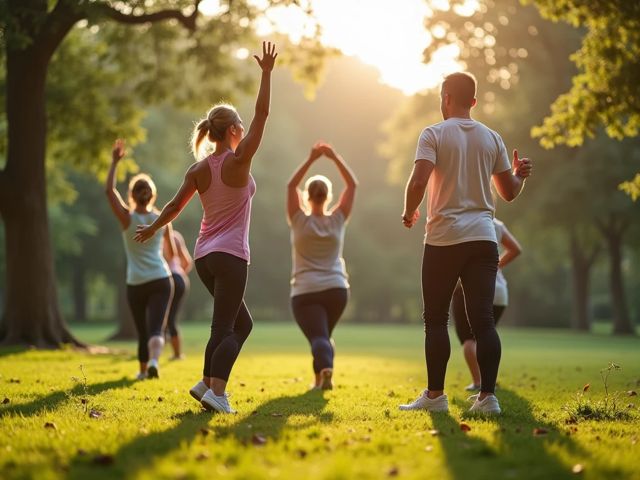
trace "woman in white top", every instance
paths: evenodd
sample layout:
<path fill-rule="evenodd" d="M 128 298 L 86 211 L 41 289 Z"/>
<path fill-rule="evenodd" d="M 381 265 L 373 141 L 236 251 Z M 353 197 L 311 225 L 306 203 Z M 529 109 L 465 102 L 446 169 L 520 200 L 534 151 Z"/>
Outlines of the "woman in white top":
<path fill-rule="evenodd" d="M 471 329 L 467 314 L 463 290 L 459 282 L 454 292 L 452 300 L 452 312 L 457 336 L 463 348 L 464 356 L 472 377 L 472 383 L 464 388 L 468 391 L 480 391 L 481 377 L 476 355 L 476 342 L 475 337 Z M 499 258 L 498 268 L 496 278 L 495 291 L 493 303 L 493 314 L 496 325 L 508 304 L 508 295 L 507 282 L 502 272 L 503 268 L 521 254 L 522 249 L 517 240 L 500 220 L 494 218 L 494 223 L 498 245 L 503 247 L 502 253 Z"/>
<path fill-rule="evenodd" d="M 177 230 L 173 230 L 173 237 L 175 250 L 171 249 L 169 243 L 165 241 L 163 248 L 163 255 L 171 271 L 174 285 L 174 292 L 169 309 L 165 334 L 168 331 L 174 354 L 171 360 L 179 360 L 184 358 L 181 347 L 181 339 L 177 325 L 177 316 L 182 302 L 188 293 L 190 284 L 188 275 L 191 270 L 193 265 L 193 261 L 186 246 L 183 236 Z"/>
<path fill-rule="evenodd" d="M 294 317 L 311 345 L 315 378 L 314 389 L 332 389 L 334 347 L 331 335 L 347 303 L 349 285 L 344 260 L 342 256 L 345 228 L 354 200 L 357 181 L 352 171 L 329 144 L 315 143 L 308 158 L 294 173 L 287 186 L 287 217 L 291 230 L 292 255 L 293 263 L 291 286 L 291 303 Z M 334 162 L 346 184 L 337 204 L 328 209 L 332 194 L 330 181 L 325 176 L 317 175 L 307 179 L 304 193 L 297 188 L 311 165 L 323 155 Z"/>

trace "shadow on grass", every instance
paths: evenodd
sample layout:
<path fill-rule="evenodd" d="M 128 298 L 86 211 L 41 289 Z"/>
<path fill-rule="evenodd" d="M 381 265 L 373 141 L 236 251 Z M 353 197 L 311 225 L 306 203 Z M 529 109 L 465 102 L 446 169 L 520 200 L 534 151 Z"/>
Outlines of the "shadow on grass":
<path fill-rule="evenodd" d="M 274 440 L 278 439 L 285 430 L 298 430 L 307 428 L 318 423 L 327 424 L 333 420 L 333 413 L 324 410 L 328 402 L 323 391 L 308 391 L 303 394 L 279 397 L 268 401 L 260 405 L 249 415 L 230 425 L 219 426 L 215 428 L 216 435 L 222 438 L 232 436 L 237 440 L 243 443 L 250 441 L 255 434 Z M 292 422 L 290 421 L 292 417 L 302 417 Z"/>
<path fill-rule="evenodd" d="M 70 398 L 77 397 L 92 396 L 108 390 L 126 387 L 135 382 L 133 379 L 122 378 L 121 379 L 86 385 L 78 382 L 73 388 L 66 390 L 59 390 L 25 403 L 0 407 L 0 418 L 9 415 L 15 414 L 27 417 L 30 416 L 35 416 L 47 410 L 53 410 L 66 400 Z"/>
<path fill-rule="evenodd" d="M 460 422 L 448 414 L 437 413 L 431 414 L 434 427 L 441 432 L 440 440 L 451 477 L 456 480 L 472 478 L 514 478 L 521 479 L 530 478 L 567 479 L 576 477 L 571 471 L 572 466 L 563 462 L 560 457 L 562 453 L 583 459 L 581 463 L 589 463 L 593 454 L 586 451 L 561 429 L 557 425 L 535 416 L 529 401 L 509 389 L 502 388 L 497 392 L 504 413 L 498 417 L 463 416 L 462 421 L 470 425 L 472 429 L 469 433 L 463 433 L 460 428 Z M 479 421 L 495 424 L 494 441 L 488 441 L 475 435 L 473 428 Z M 622 472 L 590 465 L 590 472 L 598 471 L 597 478 L 621 478 Z M 534 429 L 541 429 L 542 434 L 534 435 Z M 457 399 L 456 403 L 463 403 Z"/>

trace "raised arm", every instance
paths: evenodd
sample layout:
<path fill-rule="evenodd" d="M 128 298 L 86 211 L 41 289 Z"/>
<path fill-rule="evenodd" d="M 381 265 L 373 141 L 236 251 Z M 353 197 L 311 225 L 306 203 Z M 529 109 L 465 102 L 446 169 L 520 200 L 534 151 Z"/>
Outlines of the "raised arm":
<path fill-rule="evenodd" d="M 418 209 L 424 198 L 425 193 L 430 176 L 435 166 L 435 164 L 428 160 L 416 160 L 410 177 L 407 183 L 405 190 L 404 210 L 402 216 L 402 221 L 405 227 L 410 228 L 415 224 L 419 217 L 419 211 Z"/>
<path fill-rule="evenodd" d="M 130 223 L 130 214 L 129 209 L 116 188 L 116 175 L 117 163 L 125 156 L 124 141 L 118 138 L 114 143 L 112 151 L 112 161 L 108 173 L 105 185 L 105 193 L 110 206 L 113 212 L 121 225 L 123 230 L 127 229 Z"/>
<path fill-rule="evenodd" d="M 355 197 L 355 193 L 358 182 L 353 172 L 340 155 L 328 144 L 323 144 L 323 151 L 327 157 L 334 161 L 346 185 L 336 206 L 332 209 L 332 213 L 339 208 L 347 219 L 350 215 Z"/>
<path fill-rule="evenodd" d="M 532 164 L 529 158 L 519 158 L 517 150 L 513 150 L 513 163 L 511 169 L 493 175 L 493 180 L 499 195 L 506 201 L 511 202 L 520 194 L 523 188 L 526 178 L 530 176 L 532 172 Z"/>
<path fill-rule="evenodd" d="M 133 240 L 144 243 L 154 235 L 156 231 L 175 219 L 188 203 L 191 199 L 197 190 L 196 175 L 199 164 L 197 163 L 191 166 L 185 175 L 184 180 L 182 184 L 175 195 L 172 200 L 165 205 L 160 214 L 152 224 L 147 226 L 137 226 L 136 233 Z"/>
<path fill-rule="evenodd" d="M 322 154 L 319 143 L 316 143 L 312 148 L 306 161 L 301 164 L 292 175 L 287 185 L 287 218 L 290 224 L 295 214 L 302 209 L 302 205 L 301 192 L 298 188 L 298 186 L 306 174 L 313 162 L 319 158 Z"/>
<path fill-rule="evenodd" d="M 247 133 L 236 149 L 234 159 L 235 163 L 246 168 L 248 174 L 249 169 L 252 159 L 258 148 L 262 139 L 270 106 L 270 95 L 271 73 L 273 69 L 277 55 L 275 52 L 275 45 L 270 42 L 263 42 L 263 51 L 262 58 L 254 56 L 262 71 L 260 86 L 256 102 L 255 110 L 255 114 Z"/>
<path fill-rule="evenodd" d="M 503 226 L 503 231 L 502 236 L 501 243 L 504 247 L 504 251 L 500 257 L 498 265 L 498 268 L 502 269 L 503 268 L 510 263 L 517 257 L 521 254 L 522 250 L 521 246 L 517 240 L 505 226 Z"/>

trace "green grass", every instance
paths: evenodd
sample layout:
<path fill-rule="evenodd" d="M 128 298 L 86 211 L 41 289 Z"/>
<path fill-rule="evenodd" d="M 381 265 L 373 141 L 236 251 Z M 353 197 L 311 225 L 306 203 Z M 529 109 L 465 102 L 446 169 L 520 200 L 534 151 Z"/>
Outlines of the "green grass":
<path fill-rule="evenodd" d="M 136 364 L 131 343 L 112 344 L 120 353 L 94 356 L 71 351 L 32 351 L 0 350 L 0 397 L 10 401 L 0 406 L 0 478 L 72 478 L 98 480 L 102 478 L 318 478 L 322 479 L 359 478 L 541 479 L 550 480 L 574 477 L 572 466 L 582 464 L 584 479 L 640 479 L 640 420 L 637 397 L 626 397 L 625 403 L 633 404 L 630 420 L 565 424 L 568 414 L 562 409 L 586 383 L 592 384 L 587 394 L 599 399 L 604 394 L 598 371 L 613 361 L 624 368 L 612 376 L 609 388 L 616 391 L 640 390 L 640 340 L 599 335 L 581 335 L 560 331 L 502 330 L 503 350 L 498 395 L 505 413 L 498 419 L 467 418 L 464 386 L 469 381 L 458 346 L 454 344 L 446 386 L 451 406 L 449 414 L 398 411 L 397 404 L 413 399 L 425 385 L 421 326 L 340 326 L 337 332 L 336 389 L 328 393 L 308 392 L 311 362 L 304 339 L 293 325 L 257 325 L 236 365 L 229 387 L 237 416 L 206 414 L 186 392 L 201 373 L 201 353 L 209 332 L 206 324 L 184 326 L 188 358 L 180 362 L 161 362 L 161 380 L 133 382 Z M 85 341 L 100 342 L 110 331 L 103 327 L 83 327 L 75 331 Z M 459 430 L 462 420 L 472 428 L 467 434 Z M 533 428 L 543 428 L 549 433 L 534 437 Z M 91 410 L 98 412 L 97 419 L 88 415 Z M 255 444 L 258 438 L 267 440 L 263 445 Z"/>

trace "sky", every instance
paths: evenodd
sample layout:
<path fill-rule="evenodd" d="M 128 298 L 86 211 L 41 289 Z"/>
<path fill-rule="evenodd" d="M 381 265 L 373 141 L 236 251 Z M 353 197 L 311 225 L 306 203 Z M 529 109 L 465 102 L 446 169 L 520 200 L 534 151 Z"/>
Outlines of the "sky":
<path fill-rule="evenodd" d="M 438 50 L 429 64 L 423 64 L 423 50 L 431 41 L 431 36 L 425 28 L 425 20 L 432 12 L 431 8 L 449 9 L 448 0 L 350 0 L 309 0 L 312 6 L 315 17 L 322 28 L 322 41 L 326 46 L 338 48 L 346 55 L 357 57 L 363 62 L 376 68 L 380 74 L 380 81 L 409 95 L 437 86 L 444 75 L 462 68 L 457 62 L 458 48 L 454 45 Z M 302 35 L 311 35 L 315 30 L 315 25 L 296 7 L 269 9 L 269 17 L 258 22 L 256 26 L 258 34 L 267 35 L 275 30 L 289 35 L 295 43 Z M 202 14 L 215 14 L 221 10 L 219 0 L 204 0 L 200 7 Z M 457 13 L 470 14 L 478 1 L 467 0 L 467 5 Z M 263 0 L 253 0 L 258 6 Z M 242 51 L 242 56 L 248 52 Z"/>

